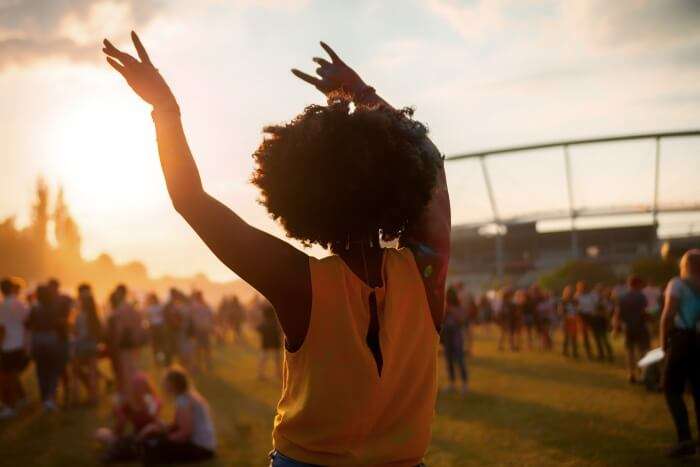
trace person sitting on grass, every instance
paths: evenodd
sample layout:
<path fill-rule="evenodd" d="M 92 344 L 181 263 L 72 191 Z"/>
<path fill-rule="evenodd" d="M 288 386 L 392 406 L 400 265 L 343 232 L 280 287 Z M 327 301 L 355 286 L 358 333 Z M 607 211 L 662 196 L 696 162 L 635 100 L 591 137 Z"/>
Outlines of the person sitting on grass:
<path fill-rule="evenodd" d="M 159 421 L 154 422 L 144 428 L 139 435 L 143 450 L 142 457 L 144 464 L 151 465 L 203 461 L 214 457 L 216 446 L 216 436 L 207 401 L 193 388 L 185 371 L 177 368 L 170 368 L 164 378 L 164 391 L 169 397 L 174 398 L 175 410 L 173 421 L 167 425 Z"/>
<path fill-rule="evenodd" d="M 104 427 L 97 430 L 95 437 L 103 448 L 102 462 L 126 462 L 138 459 L 138 439 L 142 432 L 148 427 L 157 422 L 161 404 L 154 386 L 146 374 L 139 371 L 134 374 L 129 387 L 131 388 L 128 397 L 123 397 L 117 393 L 117 399 L 113 409 L 114 423 L 114 429 Z"/>
<path fill-rule="evenodd" d="M 131 34 L 139 60 L 103 41 L 107 60 L 141 98 L 152 104 L 161 163 L 173 205 L 211 249 L 232 270 L 261 293 L 273 305 L 285 337 L 284 379 L 273 430 L 272 465 L 419 465 L 429 445 L 437 390 L 436 354 L 443 314 L 450 241 L 450 209 L 442 156 L 428 138 L 426 126 L 412 119 L 411 109 L 395 110 L 378 95 L 323 42 L 331 61 L 316 57 L 318 78 L 293 69 L 294 74 L 329 97 L 327 106 L 311 105 L 289 123 L 267 127 L 263 141 L 253 156 L 256 166 L 252 182 L 261 189 L 261 202 L 289 235 L 305 245 L 317 244 L 333 253 L 319 261 L 276 237 L 254 228 L 205 191 L 184 133 L 178 103 L 135 33 Z M 383 248 L 381 242 L 397 242 L 398 248 Z"/>

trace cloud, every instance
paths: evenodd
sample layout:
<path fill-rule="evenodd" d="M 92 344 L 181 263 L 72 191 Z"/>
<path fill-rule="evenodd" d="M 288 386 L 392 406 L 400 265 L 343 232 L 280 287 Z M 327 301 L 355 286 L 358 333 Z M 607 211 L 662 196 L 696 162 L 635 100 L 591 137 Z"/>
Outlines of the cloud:
<path fill-rule="evenodd" d="M 618 0 L 614 2 L 602 0 L 593 0 L 584 2 L 565 2 L 562 7 L 562 13 L 569 27 L 574 27 L 584 31 L 592 42 L 598 46 L 614 48 L 627 47 L 655 47 L 674 42 L 681 43 L 696 39 L 700 36 L 700 3 L 695 0 L 676 0 L 672 1 L 656 0 Z"/>
<path fill-rule="evenodd" d="M 519 39 L 525 34 L 530 38 L 539 38 L 542 46 L 553 48 L 584 42 L 587 47 L 598 49 L 643 48 L 666 46 L 670 43 L 685 43 L 700 38 L 700 2 L 693 0 L 676 0 L 672 1 L 656 0 L 598 0 L 555 2 L 548 0 L 517 1 L 513 0 L 479 0 L 469 3 L 456 0 L 430 0 L 427 4 L 429 11 L 441 18 L 466 40 L 474 42 L 491 42 L 498 39 L 500 34 Z"/>
<path fill-rule="evenodd" d="M 234 11 L 252 9 L 294 11 L 307 7 L 311 0 L 201 0 L 197 2 L 182 0 L 0 0 L 0 71 L 11 65 L 22 66 L 49 59 L 56 58 L 88 62 L 100 59 L 100 42 L 103 37 L 108 37 L 117 43 L 128 39 L 128 32 L 133 29 L 141 30 L 157 17 L 169 12 L 175 13 L 174 18 L 182 19 L 198 11 L 205 11 L 208 7 L 217 6 Z"/>
<path fill-rule="evenodd" d="M 0 0 L 0 70 L 10 65 L 24 65 L 45 59 L 60 58 L 78 61 L 93 60 L 99 57 L 99 43 L 101 38 L 108 35 L 120 41 L 130 29 L 142 27 L 152 19 L 161 7 L 161 3 L 154 0 Z"/>

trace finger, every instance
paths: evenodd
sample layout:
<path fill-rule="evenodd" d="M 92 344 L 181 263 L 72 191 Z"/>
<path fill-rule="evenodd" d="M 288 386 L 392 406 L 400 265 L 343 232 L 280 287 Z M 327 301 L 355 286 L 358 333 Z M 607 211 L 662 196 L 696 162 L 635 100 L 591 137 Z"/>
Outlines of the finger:
<path fill-rule="evenodd" d="M 326 60 L 322 58 L 316 57 L 315 56 L 312 60 L 316 63 L 322 67 L 325 66 L 331 66 L 332 64 Z"/>
<path fill-rule="evenodd" d="M 111 42 L 106 39 L 103 42 L 105 46 L 103 50 L 106 54 L 121 61 L 125 65 L 136 62 L 136 59 L 130 55 L 121 51 L 114 46 Z"/>
<path fill-rule="evenodd" d="M 137 34 L 133 30 L 131 33 L 131 37 L 135 47 L 138 55 L 142 62 L 147 64 L 151 64 L 150 59 L 146 51 Z"/>
<path fill-rule="evenodd" d="M 339 56 L 334 52 L 332 48 L 322 41 L 321 40 L 320 44 L 322 48 L 326 51 L 331 58 L 333 62 L 336 62 L 343 63 Z"/>
<path fill-rule="evenodd" d="M 301 71 L 296 69 L 291 70 L 294 75 L 312 85 L 317 87 L 321 84 L 321 80 L 313 76 L 307 74 Z"/>
<path fill-rule="evenodd" d="M 108 59 L 111 59 L 121 67 L 124 67 L 124 64 L 119 61 L 118 60 L 118 59 L 111 57 L 109 53 L 107 48 L 103 48 L 102 50 L 107 56 Z"/>
<path fill-rule="evenodd" d="M 326 78 L 331 72 L 329 68 L 324 67 L 320 67 L 315 70 L 318 75 L 322 78 Z"/>
<path fill-rule="evenodd" d="M 109 64 L 118 72 L 123 76 L 125 77 L 124 71 L 124 67 L 115 60 L 110 57 L 105 58 Z"/>

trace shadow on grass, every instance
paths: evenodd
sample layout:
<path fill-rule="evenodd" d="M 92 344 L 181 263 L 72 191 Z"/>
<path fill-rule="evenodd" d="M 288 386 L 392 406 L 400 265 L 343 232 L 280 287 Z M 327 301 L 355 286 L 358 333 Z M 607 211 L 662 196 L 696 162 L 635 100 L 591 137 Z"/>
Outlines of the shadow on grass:
<path fill-rule="evenodd" d="M 664 430 L 647 428 L 595 414 L 561 410 L 539 403 L 483 393 L 471 393 L 464 400 L 447 397 L 439 399 L 437 409 L 439 416 L 446 419 L 476 423 L 485 427 L 512 432 L 514 437 L 530 441 L 540 446 L 578 458 L 588 463 L 627 464 L 636 460 L 645 465 L 650 465 L 660 461 L 664 444 L 671 441 L 671 434 Z"/>
<path fill-rule="evenodd" d="M 274 404 L 266 403 L 252 396 L 250 390 L 245 391 L 232 382 L 217 374 L 198 376 L 197 381 L 198 387 L 201 392 L 209 396 L 209 400 L 219 442 L 219 459 L 226 459 L 226 465 L 265 465 L 269 463 L 266 456 L 271 447 L 271 433 L 275 409 Z"/>
<path fill-rule="evenodd" d="M 468 362 L 475 367 L 521 377 L 542 379 L 552 383 L 570 384 L 579 387 L 594 387 L 598 389 L 613 389 L 617 390 L 621 388 L 620 379 L 617 375 L 602 373 L 597 368 L 589 372 L 581 371 L 584 364 L 576 361 L 566 360 L 564 364 L 550 364 L 539 361 L 536 365 L 529 366 L 520 361 L 489 356 L 475 356 Z M 596 365 L 608 365 L 608 369 L 615 368 L 612 364 L 596 363 Z"/>

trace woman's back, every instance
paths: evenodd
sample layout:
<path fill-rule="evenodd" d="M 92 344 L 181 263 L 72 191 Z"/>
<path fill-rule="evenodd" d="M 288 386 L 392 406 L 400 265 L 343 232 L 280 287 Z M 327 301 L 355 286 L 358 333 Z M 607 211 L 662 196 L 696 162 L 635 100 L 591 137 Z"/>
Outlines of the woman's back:
<path fill-rule="evenodd" d="M 308 331 L 301 348 L 293 353 L 285 352 L 285 370 L 283 394 L 278 406 L 273 437 L 275 448 L 296 460 L 322 465 L 353 464 L 370 464 L 415 465 L 420 463 L 428 445 L 437 387 L 436 360 L 438 336 L 431 314 L 422 280 L 411 251 L 407 249 L 386 249 L 384 255 L 383 286 L 375 289 L 379 322 L 379 340 L 383 364 L 381 370 L 366 342 L 370 319 L 369 296 L 372 290 L 337 256 L 310 260 L 313 303 Z"/>

